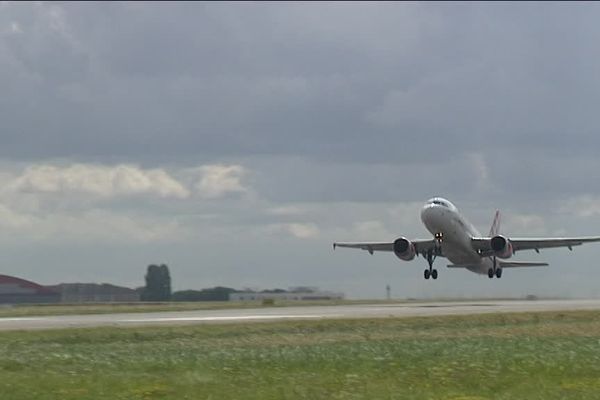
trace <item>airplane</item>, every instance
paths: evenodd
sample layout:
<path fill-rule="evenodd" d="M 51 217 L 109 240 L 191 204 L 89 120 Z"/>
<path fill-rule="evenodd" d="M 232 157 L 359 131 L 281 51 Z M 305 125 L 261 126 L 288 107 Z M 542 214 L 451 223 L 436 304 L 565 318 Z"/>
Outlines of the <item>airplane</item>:
<path fill-rule="evenodd" d="M 337 242 L 333 243 L 334 251 L 337 247 L 356 248 L 368 251 L 371 255 L 376 251 L 393 252 L 400 260 L 409 261 L 422 254 L 430 267 L 424 270 L 424 279 L 437 279 L 438 273 L 433 264 L 437 256 L 446 258 L 453 263 L 446 266 L 449 268 L 462 268 L 478 274 L 487 274 L 489 278 L 501 278 L 503 268 L 549 266 L 544 262 L 524 262 L 508 260 L 518 251 L 527 250 L 535 250 L 538 254 L 540 249 L 562 247 L 566 247 L 571 251 L 573 247 L 587 243 L 600 241 L 600 237 L 544 238 L 517 238 L 504 236 L 499 233 L 500 223 L 500 211 L 496 213 L 488 236 L 482 236 L 477 230 L 458 210 L 451 202 L 441 197 L 434 197 L 426 202 L 421 211 L 421 219 L 427 230 L 433 235 L 433 239 L 413 240 L 401 237 L 392 242 L 369 242 L 361 243 Z"/>

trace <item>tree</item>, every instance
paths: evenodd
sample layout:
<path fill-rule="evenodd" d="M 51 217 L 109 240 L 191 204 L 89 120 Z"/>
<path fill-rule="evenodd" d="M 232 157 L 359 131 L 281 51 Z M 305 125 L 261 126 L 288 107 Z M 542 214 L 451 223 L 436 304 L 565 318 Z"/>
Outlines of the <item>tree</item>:
<path fill-rule="evenodd" d="M 169 301 L 171 298 L 171 280 L 168 266 L 164 264 L 160 265 L 155 265 L 153 264 L 148 266 L 146 276 L 145 274 L 146 285 L 142 293 L 141 299 L 144 301 Z"/>

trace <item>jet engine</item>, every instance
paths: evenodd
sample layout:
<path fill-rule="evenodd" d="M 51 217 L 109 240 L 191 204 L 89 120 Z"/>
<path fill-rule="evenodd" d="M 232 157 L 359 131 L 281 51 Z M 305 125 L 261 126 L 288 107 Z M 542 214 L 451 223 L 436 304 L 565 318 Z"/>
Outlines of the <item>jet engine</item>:
<path fill-rule="evenodd" d="M 393 249 L 396 256 L 404 261 L 408 261 L 412 260 L 415 256 L 416 252 L 414 244 L 407 239 L 402 237 L 395 240 L 393 245 Z"/>
<path fill-rule="evenodd" d="M 498 235 L 491 238 L 490 244 L 491 248 L 496 256 L 500 258 L 510 258 L 513 254 L 513 248 L 508 238 L 501 235 Z"/>

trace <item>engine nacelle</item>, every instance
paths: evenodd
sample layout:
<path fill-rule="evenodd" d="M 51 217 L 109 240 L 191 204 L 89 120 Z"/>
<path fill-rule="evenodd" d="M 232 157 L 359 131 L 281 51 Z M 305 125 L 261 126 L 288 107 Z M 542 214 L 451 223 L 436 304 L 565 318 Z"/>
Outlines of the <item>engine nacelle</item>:
<path fill-rule="evenodd" d="M 410 261 L 415 257 L 416 253 L 414 244 L 407 239 L 402 237 L 395 240 L 393 245 L 393 249 L 396 256 L 401 259 L 405 261 Z"/>
<path fill-rule="evenodd" d="M 498 235 L 491 238 L 490 244 L 491 248 L 496 256 L 500 258 L 510 258 L 514 253 L 512 245 L 509 240 L 509 239 L 501 235 Z"/>

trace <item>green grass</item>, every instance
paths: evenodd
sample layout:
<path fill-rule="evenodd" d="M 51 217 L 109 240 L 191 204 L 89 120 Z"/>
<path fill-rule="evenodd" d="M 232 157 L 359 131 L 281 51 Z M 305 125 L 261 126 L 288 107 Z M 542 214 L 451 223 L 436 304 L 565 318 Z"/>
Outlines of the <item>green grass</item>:
<path fill-rule="evenodd" d="M 318 306 L 358 304 L 403 304 L 417 301 L 413 299 L 397 300 L 320 300 L 304 301 L 278 300 L 272 305 L 265 305 L 260 301 L 231 302 L 227 301 L 205 302 L 158 302 L 154 303 L 148 302 L 118 303 L 88 303 L 66 304 L 59 303 L 43 304 L 27 304 L 5 305 L 0 306 L 0 317 L 14 317 L 93 314 L 124 313 L 140 313 L 170 311 L 185 311 L 254 308 L 269 307 L 312 306 Z M 507 299 L 441 299 L 417 300 L 418 302 L 457 301 L 471 302 L 478 301 L 509 300 Z"/>
<path fill-rule="evenodd" d="M 110 328 L 0 333 L 0 395 L 2 399 L 370 399 L 598 399 L 600 395 L 600 312 L 581 311 L 564 313 L 508 314 L 397 319 L 314 321 L 186 326 L 166 328 Z"/>
<path fill-rule="evenodd" d="M 261 307 L 260 302 L 249 302 L 245 303 L 237 302 L 175 302 L 153 303 L 139 302 L 137 303 L 92 303 L 70 304 L 21 304 L 10 306 L 0 308 L 0 317 L 48 316 L 53 315 L 72 315 L 95 314 L 120 313 L 135 313 L 150 312 L 173 311 L 184 311 L 214 309 L 239 308 Z"/>
<path fill-rule="evenodd" d="M 273 307 L 306 306 L 339 305 L 344 304 L 395 304 L 407 301 L 358 300 L 321 300 L 317 301 L 277 301 L 272 305 L 263 305 L 261 301 L 231 302 L 227 301 L 209 302 L 165 302 L 151 303 L 147 302 L 125 303 L 92 303 L 70 304 L 20 304 L 0 307 L 0 317 L 15 317 L 38 316 L 63 315 L 101 314 L 114 313 L 142 313 L 151 312 L 207 310 Z"/>

